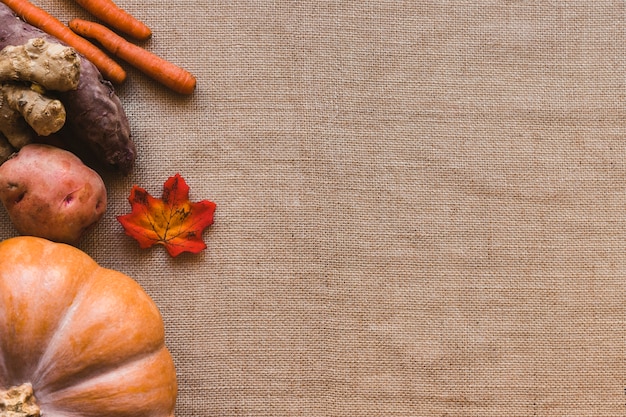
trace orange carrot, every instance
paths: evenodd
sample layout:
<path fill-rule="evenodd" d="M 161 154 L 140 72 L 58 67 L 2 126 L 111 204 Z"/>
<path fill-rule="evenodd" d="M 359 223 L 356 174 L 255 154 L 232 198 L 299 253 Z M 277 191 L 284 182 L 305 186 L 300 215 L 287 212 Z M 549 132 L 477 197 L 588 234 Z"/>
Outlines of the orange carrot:
<path fill-rule="evenodd" d="M 119 7 L 112 0 L 74 0 L 81 6 L 95 17 L 117 30 L 134 38 L 140 40 L 147 40 L 152 34 L 150 28 L 140 21 Z"/>
<path fill-rule="evenodd" d="M 128 41 L 104 26 L 96 23 L 80 19 L 73 19 L 68 24 L 71 29 L 79 35 L 94 39 L 110 52 L 120 58 L 126 61 L 150 77 L 171 89 L 182 94 L 190 94 L 194 91 L 196 84 L 196 79 L 192 74 L 185 70 Z"/>
<path fill-rule="evenodd" d="M 72 47 L 95 65 L 103 75 L 107 79 L 115 83 L 122 83 L 126 77 L 126 71 L 105 53 L 97 47 L 85 39 L 77 35 L 60 21 L 45 11 L 26 0 L 0 0 L 25 21 Z"/>

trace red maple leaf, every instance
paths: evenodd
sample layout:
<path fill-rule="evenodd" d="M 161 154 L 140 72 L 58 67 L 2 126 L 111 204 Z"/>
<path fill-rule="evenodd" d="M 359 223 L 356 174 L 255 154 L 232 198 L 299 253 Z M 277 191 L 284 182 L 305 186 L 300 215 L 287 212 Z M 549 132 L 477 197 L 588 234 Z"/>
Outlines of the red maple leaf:
<path fill-rule="evenodd" d="M 148 248 L 156 244 L 164 245 L 170 255 L 174 257 L 184 252 L 198 253 L 207 247 L 202 238 L 203 230 L 213 223 L 213 215 L 217 204 L 207 200 L 194 203 L 189 201 L 189 188 L 185 181 L 179 173 L 165 181 L 161 199 L 154 198 L 144 189 L 136 185 L 132 187 L 129 199 L 132 210 L 130 214 L 117 216 L 117 220 L 121 223 L 127 235 L 137 240 L 141 248 Z"/>

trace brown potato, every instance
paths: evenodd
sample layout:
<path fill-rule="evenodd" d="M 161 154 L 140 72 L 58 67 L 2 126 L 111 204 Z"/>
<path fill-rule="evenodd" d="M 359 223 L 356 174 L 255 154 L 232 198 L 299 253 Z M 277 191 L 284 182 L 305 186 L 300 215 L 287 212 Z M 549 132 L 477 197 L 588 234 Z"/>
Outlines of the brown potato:
<path fill-rule="evenodd" d="M 104 215 L 107 204 L 107 194 L 105 185 L 100 175 L 86 165 L 76 156 L 70 152 L 53 146 L 41 144 L 31 144 L 25 146 L 12 158 L 0 165 L 0 199 L 16 229 L 20 234 L 42 237 L 50 240 L 76 245 L 84 234 Z"/>

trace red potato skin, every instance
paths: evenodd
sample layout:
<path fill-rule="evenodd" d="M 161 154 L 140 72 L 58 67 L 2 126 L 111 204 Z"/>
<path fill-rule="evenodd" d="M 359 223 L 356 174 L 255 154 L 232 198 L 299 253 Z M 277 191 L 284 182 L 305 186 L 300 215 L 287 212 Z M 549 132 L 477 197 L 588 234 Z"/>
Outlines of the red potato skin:
<path fill-rule="evenodd" d="M 127 174 L 131 172 L 136 158 L 136 147 L 131 137 L 130 126 L 122 105 L 114 90 L 112 84 L 104 79 L 98 69 L 88 60 L 79 54 L 81 58 L 81 70 L 78 89 L 56 94 L 66 108 L 67 117 L 65 125 L 60 133 L 68 148 L 85 159 L 91 161 L 103 168 Z M 14 12 L 4 4 L 0 2 L 0 49 L 10 45 L 20 45 L 32 38 L 41 37 L 51 42 L 64 43 L 18 18 Z"/>
<path fill-rule="evenodd" d="M 22 235 L 38 236 L 54 241 L 76 245 L 86 233 L 99 221 L 106 211 L 107 201 L 106 187 L 101 177 L 95 171 L 83 164 L 81 160 L 70 152 L 53 146 L 41 144 L 31 144 L 25 146 L 12 158 L 0 165 L 0 200 L 6 209 L 17 231 Z"/>

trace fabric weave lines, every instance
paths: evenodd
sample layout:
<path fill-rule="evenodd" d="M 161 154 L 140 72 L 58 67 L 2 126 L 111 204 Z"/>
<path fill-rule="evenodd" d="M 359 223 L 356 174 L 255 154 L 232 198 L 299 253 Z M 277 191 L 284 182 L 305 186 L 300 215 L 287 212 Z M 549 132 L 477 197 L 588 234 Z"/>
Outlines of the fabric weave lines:
<path fill-rule="evenodd" d="M 121 270 L 139 281 L 161 308 L 179 377 L 177 416 L 625 416 L 626 130 L 625 4 L 620 1 L 256 1 L 210 2 L 149 0 L 115 2 L 151 26 L 154 38 L 142 45 L 193 72 L 198 78 L 198 89 L 192 97 L 178 97 L 129 68 L 128 82 L 116 88 L 127 110 L 139 154 L 135 171 L 128 178 L 105 173 L 110 202 L 104 221 L 80 246 L 104 266 Z M 170 259 L 162 248 L 141 251 L 124 233 L 114 217 L 129 211 L 127 197 L 134 183 L 159 196 L 164 180 L 179 172 L 190 186 L 192 200 L 209 199 L 217 203 L 215 223 L 204 235 L 209 248 L 201 254 Z M 39 4 L 63 19 L 88 16 L 77 6 L 56 0 L 42 0 Z M 15 234 L 3 212 L 0 230 L 3 239 Z"/>

